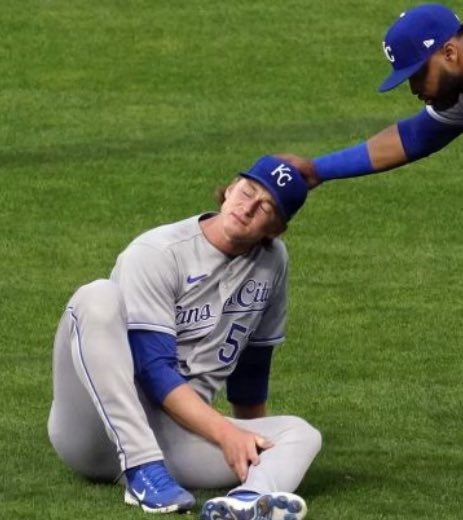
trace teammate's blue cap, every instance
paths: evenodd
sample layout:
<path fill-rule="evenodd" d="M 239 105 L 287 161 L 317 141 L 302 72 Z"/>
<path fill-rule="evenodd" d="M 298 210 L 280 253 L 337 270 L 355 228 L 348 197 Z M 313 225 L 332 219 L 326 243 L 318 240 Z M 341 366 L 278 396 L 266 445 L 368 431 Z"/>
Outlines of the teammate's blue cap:
<path fill-rule="evenodd" d="M 240 173 L 241 176 L 252 179 L 260 184 L 269 191 L 275 201 L 282 216 L 285 221 L 289 221 L 301 207 L 305 201 L 309 191 L 308 184 L 298 169 L 288 162 L 281 159 L 276 156 L 267 155 L 260 158 L 249 170 Z"/>
<path fill-rule="evenodd" d="M 383 41 L 383 51 L 394 69 L 377 90 L 384 92 L 392 89 L 408 79 L 424 65 L 433 53 L 442 48 L 445 43 L 459 31 L 461 24 L 456 14 L 444 5 L 438 4 L 423 4 L 403 12 L 400 16 L 388 30 Z"/>

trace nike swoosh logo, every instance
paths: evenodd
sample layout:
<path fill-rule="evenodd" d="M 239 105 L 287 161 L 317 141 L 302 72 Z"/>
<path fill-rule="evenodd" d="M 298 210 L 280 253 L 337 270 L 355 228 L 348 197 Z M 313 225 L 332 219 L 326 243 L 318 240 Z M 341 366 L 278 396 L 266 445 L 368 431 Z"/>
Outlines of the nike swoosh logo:
<path fill-rule="evenodd" d="M 132 489 L 132 490 L 134 494 L 140 502 L 144 500 L 146 493 L 146 489 L 142 490 L 144 491 L 140 493 L 138 492 L 134 489 Z"/>
<path fill-rule="evenodd" d="M 187 279 L 187 283 L 191 284 L 202 280 L 208 277 L 208 274 L 201 274 L 203 275 L 195 276 L 188 275 Z"/>

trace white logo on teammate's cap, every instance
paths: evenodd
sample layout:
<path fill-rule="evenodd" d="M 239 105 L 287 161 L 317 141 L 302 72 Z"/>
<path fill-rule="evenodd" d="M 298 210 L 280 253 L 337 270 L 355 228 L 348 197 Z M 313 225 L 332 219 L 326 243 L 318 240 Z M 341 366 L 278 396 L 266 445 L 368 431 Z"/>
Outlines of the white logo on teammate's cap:
<path fill-rule="evenodd" d="M 435 39 L 428 39 L 423 41 L 423 45 L 427 48 L 428 48 L 432 47 L 435 43 Z"/>
<path fill-rule="evenodd" d="M 385 41 L 384 40 L 382 44 L 383 46 L 383 50 L 385 54 L 387 59 L 392 63 L 394 63 L 395 62 L 395 58 L 393 54 L 392 55 L 392 50 L 391 46 L 388 45 L 387 46 Z"/>

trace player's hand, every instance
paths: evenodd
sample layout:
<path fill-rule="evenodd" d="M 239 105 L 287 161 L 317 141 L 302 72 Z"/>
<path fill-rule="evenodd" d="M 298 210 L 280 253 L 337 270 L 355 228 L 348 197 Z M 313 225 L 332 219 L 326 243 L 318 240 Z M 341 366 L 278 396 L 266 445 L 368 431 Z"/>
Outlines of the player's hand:
<path fill-rule="evenodd" d="M 222 450 L 226 461 L 231 468 L 236 474 L 241 482 L 245 481 L 248 474 L 249 465 L 258 465 L 260 461 L 259 453 L 264 450 L 271 448 L 273 443 L 261 436 L 253 432 L 242 429 L 235 426 L 230 423 L 230 428 L 228 428 L 222 437 L 220 444 Z"/>
<path fill-rule="evenodd" d="M 297 168 L 301 173 L 308 184 L 310 189 L 314 189 L 323 182 L 321 178 L 317 175 L 313 161 L 311 159 L 293 154 L 278 154 L 276 155 L 284 160 L 288 160 L 292 162 Z"/>
<path fill-rule="evenodd" d="M 308 183 L 311 190 L 315 188 L 323 182 L 321 178 L 317 175 L 313 161 L 304 157 L 304 166 L 300 170 L 303 176 Z"/>

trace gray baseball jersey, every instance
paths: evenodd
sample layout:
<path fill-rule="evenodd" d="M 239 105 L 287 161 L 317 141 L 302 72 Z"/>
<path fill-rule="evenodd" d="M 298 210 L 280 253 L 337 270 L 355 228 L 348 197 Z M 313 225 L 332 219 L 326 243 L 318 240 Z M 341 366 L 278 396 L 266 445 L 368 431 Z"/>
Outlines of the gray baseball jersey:
<path fill-rule="evenodd" d="M 460 95 L 457 103 L 449 109 L 441 111 L 436 110 L 430 106 L 426 106 L 426 110 L 431 117 L 442 123 L 443 123 L 455 126 L 463 126 L 463 95 Z"/>
<path fill-rule="evenodd" d="M 175 335 L 178 347 L 178 370 L 209 403 L 223 385 L 227 376 L 232 372 L 243 349 L 280 344 L 283 340 L 286 305 L 287 253 L 284 244 L 278 239 L 274 240 L 271 248 L 256 246 L 247 254 L 232 258 L 222 253 L 207 241 L 198 222 L 212 214 L 204 214 L 148 231 L 137 238 L 121 253 L 110 277 L 122 290 L 128 312 L 128 328 L 163 332 Z"/>

